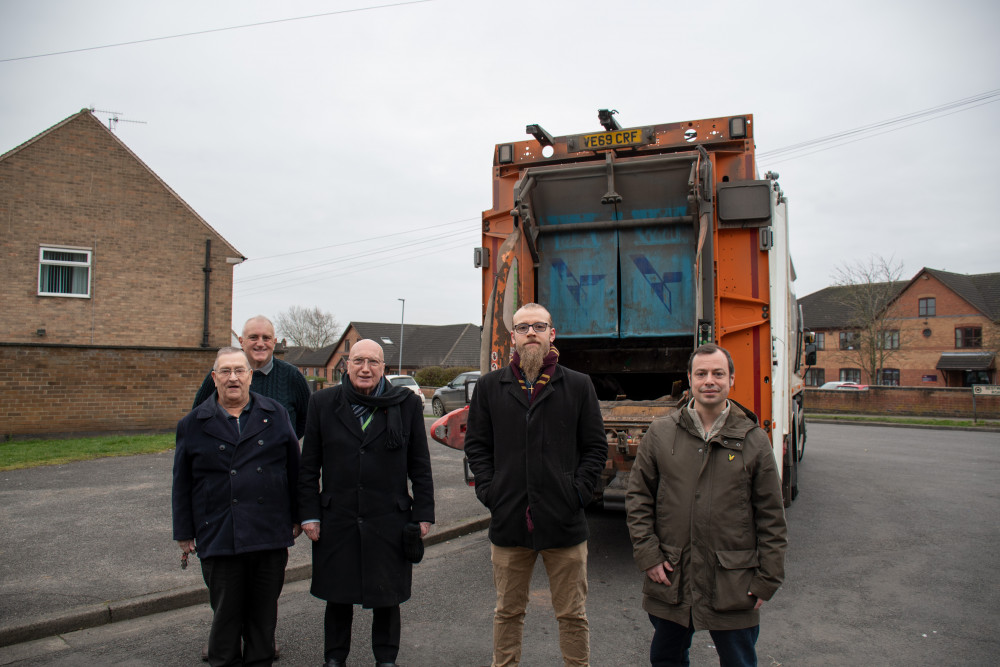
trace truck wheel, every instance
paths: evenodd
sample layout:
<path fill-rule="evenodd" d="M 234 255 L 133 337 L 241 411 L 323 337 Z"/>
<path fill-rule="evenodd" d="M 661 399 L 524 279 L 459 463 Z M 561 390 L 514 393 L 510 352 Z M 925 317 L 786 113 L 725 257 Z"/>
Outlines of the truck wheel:
<path fill-rule="evenodd" d="M 444 406 L 441 400 L 435 397 L 432 401 L 432 409 L 434 416 L 439 417 L 444 416 L 445 413 Z"/>
<path fill-rule="evenodd" d="M 797 434 L 800 440 L 798 448 L 798 461 L 801 461 L 804 454 L 804 450 L 807 437 L 806 436 L 806 424 L 805 417 L 800 413 L 798 419 L 798 432 Z"/>
<path fill-rule="evenodd" d="M 792 500 L 796 499 L 799 492 L 797 477 L 798 472 L 797 470 L 798 462 L 793 455 L 791 470 L 792 468 L 791 479 L 791 496 Z"/>

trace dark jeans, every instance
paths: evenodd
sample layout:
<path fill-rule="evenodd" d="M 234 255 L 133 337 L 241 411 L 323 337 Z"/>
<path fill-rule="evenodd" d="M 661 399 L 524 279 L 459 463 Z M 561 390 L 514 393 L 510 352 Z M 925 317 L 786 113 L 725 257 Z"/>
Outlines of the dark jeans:
<path fill-rule="evenodd" d="M 324 623 L 324 660 L 333 658 L 345 662 L 350 649 L 354 605 L 327 602 Z M 371 636 L 373 654 L 376 662 L 395 662 L 399 648 L 401 633 L 400 606 L 396 605 L 389 607 L 373 608 L 373 618 Z"/>
<path fill-rule="evenodd" d="M 687 627 L 649 614 L 650 620 L 654 627 L 654 634 L 650 649 L 650 661 L 652 667 L 690 667 L 689 652 L 694 632 L 693 624 Z M 735 630 L 709 630 L 710 634 L 715 644 L 720 660 L 721 667 L 757 667 L 755 646 L 759 633 L 759 626 Z"/>
<path fill-rule="evenodd" d="M 287 548 L 236 555 L 212 557 L 201 559 L 203 577 L 210 593 L 210 603 L 214 613 L 209 639 L 209 664 L 213 667 L 243 666 L 268 667 L 273 661 L 278 598 L 283 587 L 285 567 L 288 559 Z"/>

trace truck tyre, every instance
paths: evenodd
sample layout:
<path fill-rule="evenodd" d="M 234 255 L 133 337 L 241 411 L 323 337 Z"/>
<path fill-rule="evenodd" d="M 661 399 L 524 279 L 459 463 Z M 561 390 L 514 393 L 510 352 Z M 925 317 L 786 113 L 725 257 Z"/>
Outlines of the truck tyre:
<path fill-rule="evenodd" d="M 445 413 L 444 406 L 441 400 L 435 397 L 432 401 L 432 409 L 434 416 L 438 417 L 442 417 Z"/>
<path fill-rule="evenodd" d="M 800 440 L 798 448 L 798 461 L 801 461 L 804 454 L 804 450 L 807 437 L 806 420 L 801 408 L 799 408 L 799 413 L 797 418 L 798 430 L 798 436 Z"/>
<path fill-rule="evenodd" d="M 797 475 L 798 473 L 797 469 L 798 463 L 797 459 L 793 455 L 792 460 L 791 487 L 791 497 L 793 501 L 796 499 L 799 491 L 797 479 Z"/>
<path fill-rule="evenodd" d="M 802 409 L 798 402 L 794 402 L 791 423 L 791 432 L 794 449 L 792 457 L 796 462 L 801 461 L 803 455 L 804 445 L 804 421 Z"/>

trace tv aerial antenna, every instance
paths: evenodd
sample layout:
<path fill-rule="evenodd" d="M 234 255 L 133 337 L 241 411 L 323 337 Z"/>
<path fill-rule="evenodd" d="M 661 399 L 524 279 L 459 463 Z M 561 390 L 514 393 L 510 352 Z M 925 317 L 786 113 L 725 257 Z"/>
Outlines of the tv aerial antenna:
<path fill-rule="evenodd" d="M 107 121 L 109 130 L 113 131 L 116 129 L 119 122 L 138 124 L 147 124 L 146 121 L 126 119 L 121 117 L 126 114 L 122 112 L 96 109 L 93 106 L 88 109 L 92 112 L 91 113 L 108 115 Z"/>

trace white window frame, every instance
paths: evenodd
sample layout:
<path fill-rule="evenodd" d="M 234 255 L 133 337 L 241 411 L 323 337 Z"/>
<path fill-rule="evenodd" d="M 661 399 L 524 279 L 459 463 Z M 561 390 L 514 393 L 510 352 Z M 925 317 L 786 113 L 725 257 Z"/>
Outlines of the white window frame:
<path fill-rule="evenodd" d="M 77 298 L 91 298 L 91 285 L 93 252 L 91 248 L 64 246 L 44 245 L 39 248 L 38 296 L 47 296 Z M 42 288 L 42 280 L 43 272 L 46 266 L 67 266 L 75 268 L 85 268 L 87 273 L 86 286 L 86 293 L 45 292 Z M 45 252 L 66 252 L 86 255 L 86 260 L 82 262 L 76 261 L 45 259 Z"/>

